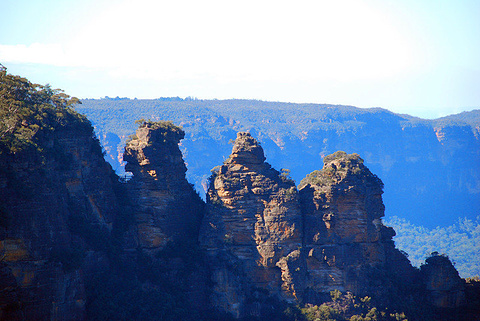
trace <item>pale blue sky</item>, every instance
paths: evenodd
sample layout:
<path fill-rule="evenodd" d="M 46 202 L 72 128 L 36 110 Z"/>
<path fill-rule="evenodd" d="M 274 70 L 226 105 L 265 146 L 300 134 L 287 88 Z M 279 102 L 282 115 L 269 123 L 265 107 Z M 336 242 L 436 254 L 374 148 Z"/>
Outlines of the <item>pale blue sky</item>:
<path fill-rule="evenodd" d="M 480 108 L 480 1 L 409 1 L 368 0 L 328 1 L 313 0 L 283 1 L 178 0 L 174 1 L 140 0 L 0 0 L 0 62 L 7 67 L 10 73 L 22 75 L 34 82 L 51 85 L 79 98 L 120 97 L 155 98 L 163 96 L 195 96 L 199 98 L 248 98 L 277 101 L 346 104 L 362 107 L 382 107 L 397 112 L 430 118 Z"/>

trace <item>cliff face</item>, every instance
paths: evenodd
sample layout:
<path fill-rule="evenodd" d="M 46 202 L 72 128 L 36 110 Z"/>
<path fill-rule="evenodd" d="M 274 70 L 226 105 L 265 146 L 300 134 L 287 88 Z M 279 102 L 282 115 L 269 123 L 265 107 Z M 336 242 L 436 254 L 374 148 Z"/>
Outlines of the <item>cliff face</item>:
<path fill-rule="evenodd" d="M 462 280 L 453 265 L 447 257 L 433 253 L 435 254 L 426 259 L 426 264 L 421 266 L 421 270 L 427 291 L 429 292 L 429 301 L 436 307 L 449 309 L 464 306 L 466 303 L 465 287 Z"/>
<path fill-rule="evenodd" d="M 103 159 L 100 148 L 89 126 L 63 127 L 45 136 L 42 142 L 48 153 L 32 147 L 16 153 L 2 153 L 0 175 L 1 216 L 0 253 L 0 320 L 21 320 L 25 319 L 82 320 L 95 316 L 109 304 L 108 317 L 116 316 L 122 304 L 133 304 L 125 311 L 134 312 L 139 305 L 146 311 L 137 316 L 158 318 L 174 306 L 173 315 L 186 320 L 198 318 L 202 313 L 208 317 L 211 309 L 237 317 L 265 317 L 275 311 L 282 302 L 319 304 L 326 300 L 331 290 L 350 291 L 358 295 L 372 295 L 387 305 L 405 297 L 417 297 L 421 305 L 452 309 L 465 304 L 464 285 L 450 262 L 442 256 L 429 258 L 419 274 L 412 268 L 405 256 L 395 249 L 392 239 L 395 231 L 383 225 L 382 182 L 366 168 L 358 155 L 340 152 L 324 157 L 324 168 L 307 176 L 297 189 L 285 170 L 282 174 L 266 163 L 262 147 L 249 133 L 238 133 L 231 155 L 223 164 L 212 171 L 207 199 L 207 211 L 200 226 L 205 207 L 185 177 L 186 168 L 178 144 L 184 135 L 182 130 L 168 122 L 144 122 L 124 150 L 127 168 L 134 175 L 123 187 L 127 193 L 119 195 L 117 178 Z M 119 293 L 119 299 L 101 295 L 102 291 Z M 198 239 L 205 256 L 195 248 Z"/>
<path fill-rule="evenodd" d="M 331 155 L 325 156 L 322 170 L 313 172 L 299 183 L 300 196 L 305 223 L 305 232 L 304 247 L 306 254 L 306 267 L 308 276 L 305 280 L 305 297 L 312 301 L 319 297 L 318 293 L 324 293 L 336 289 L 343 291 L 350 291 L 358 295 L 373 295 L 391 300 L 401 295 L 402 291 L 412 291 L 409 287 L 418 276 L 406 257 L 395 248 L 392 238 L 395 234 L 394 230 L 383 225 L 382 220 L 385 208 L 382 201 L 383 185 L 380 179 L 364 166 L 363 161 L 357 154 L 347 154 L 343 152 L 337 152 Z M 406 288 L 400 289 L 392 283 L 403 284 Z"/>
<path fill-rule="evenodd" d="M 186 168 L 177 144 L 184 134 L 179 128 L 167 123 L 146 123 L 138 129 L 137 136 L 126 148 L 125 157 L 134 176 L 125 184 L 120 183 L 103 156 L 90 124 L 81 125 L 74 123 L 48 134 L 34 147 L 15 153 L 0 152 L 0 215 L 0 320 L 84 320 L 104 314 L 110 318 L 118 318 L 122 314 L 144 318 L 158 318 L 162 315 L 180 315 L 183 320 L 194 319 L 196 314 L 189 316 L 180 308 L 205 310 L 206 270 L 195 249 L 200 221 L 203 215 L 204 204 L 185 178 Z M 165 312 L 162 304 L 174 308 L 174 312 Z M 142 306 L 146 312 L 135 312 L 138 306 Z M 148 300 L 156 296 L 158 301 Z M 113 298 L 109 293 L 118 293 Z"/>
<path fill-rule="evenodd" d="M 307 267 L 311 275 L 309 282 L 309 287 L 317 292 L 327 292 L 334 289 L 349 290 L 359 294 L 364 292 L 365 285 L 360 283 L 358 273 L 365 267 L 377 265 L 384 265 L 389 259 L 387 250 L 394 250 L 392 238 L 395 234 L 393 229 L 385 227 L 380 219 L 384 216 L 384 206 L 381 198 L 383 185 L 379 178 L 371 173 L 363 164 L 363 160 L 356 154 L 347 155 L 343 151 L 324 157 L 324 168 L 320 171 L 316 171 L 307 176 L 300 184 L 300 194 L 305 220 L 305 245 L 308 250 Z"/>
<path fill-rule="evenodd" d="M 69 107 L 75 100 L 50 88 L 31 84 L 25 79 L 8 75 L 0 68 L 1 92 L 0 103 L 0 320 L 170 319 L 191 320 L 223 319 L 225 311 L 237 318 L 271 317 L 287 303 L 323 303 L 331 290 L 351 291 L 358 295 L 373 295 L 389 308 L 406 297 L 406 307 L 419 303 L 426 306 L 453 309 L 465 303 L 464 285 L 447 257 L 437 255 L 429 258 L 419 273 L 411 267 L 405 256 L 395 249 L 392 239 L 394 231 L 381 223 L 384 210 L 381 181 L 367 169 L 358 155 L 339 152 L 325 157 L 323 170 L 312 173 L 300 183 L 300 193 L 286 171 L 279 172 L 266 163 L 263 148 L 249 133 L 238 133 L 230 157 L 212 172 L 207 197 L 207 211 L 204 216 L 204 204 L 185 178 L 186 167 L 178 145 L 185 132 L 169 122 L 143 122 L 125 149 L 124 158 L 133 177 L 122 185 L 104 160 L 101 148 L 88 121 Z M 439 136 L 447 146 L 455 146 L 439 132 Z"/>
<path fill-rule="evenodd" d="M 16 153 L 0 153 L 0 191 L 2 222 L 0 229 L 0 251 L 2 270 L 0 290 L 2 299 L 0 303 L 0 319 L 9 320 L 21 319 L 36 320 L 56 319 L 60 320 L 83 320 L 85 316 L 86 295 L 85 290 L 85 282 L 92 270 L 98 272 L 105 269 L 105 257 L 102 251 L 107 244 L 118 207 L 112 186 L 110 166 L 104 161 L 99 144 L 94 138 L 92 129 L 89 125 L 77 127 L 73 125 L 56 130 L 39 143 L 46 153 L 32 147 Z"/>
<path fill-rule="evenodd" d="M 203 203 L 191 185 L 187 181 L 185 177 L 186 168 L 178 145 L 185 133 L 179 128 L 168 122 L 162 122 L 156 123 L 146 122 L 137 129 L 135 138 L 128 142 L 125 148 L 124 159 L 127 163 L 126 170 L 132 173 L 133 177 L 128 181 L 128 188 L 134 202 L 134 209 L 138 240 L 141 248 L 145 251 L 154 253 L 165 248 L 168 242 L 196 243 L 198 231 L 203 214 Z"/>
<path fill-rule="evenodd" d="M 162 121 L 156 122 L 147 121 L 142 123 L 137 130 L 135 135 L 126 145 L 123 159 L 127 162 L 126 169 L 134 175 L 126 183 L 131 210 L 132 220 L 124 239 L 125 260 L 129 261 L 133 259 L 138 279 L 138 285 L 160 296 L 170 296 L 172 301 L 164 304 L 177 309 L 169 312 L 171 317 L 188 320 L 197 318 L 191 310 L 202 311 L 208 308 L 205 294 L 209 289 L 207 283 L 207 272 L 202 258 L 198 253 L 198 234 L 206 205 L 185 178 L 186 168 L 179 147 L 179 142 L 184 136 L 183 130 L 169 122 Z M 159 309 L 151 314 L 155 320 L 160 318 L 163 312 Z M 180 299 L 174 296 L 184 296 Z M 152 304 L 150 300 L 146 304 Z"/>
<path fill-rule="evenodd" d="M 211 298 L 213 306 L 237 317 L 259 315 L 268 308 L 268 304 L 258 299 L 258 292 L 263 291 L 263 298 L 268 296 L 283 301 L 321 304 L 331 290 L 350 291 L 358 295 L 373 295 L 386 302 L 393 302 L 406 293 L 412 293 L 413 287 L 419 276 L 406 257 L 396 249 L 392 240 L 395 232 L 381 223 L 384 213 L 382 182 L 364 166 L 363 161 L 358 155 L 340 152 L 324 157 L 324 168 L 307 176 L 301 183 L 299 193 L 289 178 L 275 170 L 265 161 L 262 147 L 247 133 L 239 133 L 229 158 L 220 166 L 213 170 L 207 197 L 207 213 L 201 228 L 200 243 L 207 253 L 212 273 L 213 290 Z"/>
<path fill-rule="evenodd" d="M 249 131 L 261 142 L 270 162 L 278 169 L 282 167 L 290 169 L 297 184 L 308 174 L 321 166 L 319 155 L 325 156 L 340 150 L 361 155 L 371 171 L 381 177 L 386 187 L 383 197 L 387 216 L 399 215 L 416 225 L 432 228 L 456 224 L 457 217 L 451 213 L 462 213 L 462 217 L 474 220 L 480 211 L 480 110 L 462 113 L 435 120 L 429 120 L 396 114 L 380 108 L 356 108 L 349 106 L 287 103 L 252 100 L 213 100 L 177 101 L 129 99 L 118 100 L 108 99 L 88 100 L 77 108 L 96 124 L 96 130 L 101 132 L 102 145 L 113 151 L 112 167 L 122 170 L 116 156 L 118 149 L 121 153 L 125 139 L 134 129 L 134 120 L 145 116 L 170 120 L 182 126 L 186 133 L 182 146 L 188 166 L 188 178 L 200 192 L 206 187 L 209 170 L 222 162 L 231 151 L 227 141 L 235 139 L 237 131 Z"/>
<path fill-rule="evenodd" d="M 201 231 L 200 242 L 210 258 L 214 285 L 212 298 L 213 305 L 238 317 L 245 315 L 247 309 L 254 309 L 245 302 L 258 291 L 276 296 L 295 296 L 294 291 L 282 291 L 282 282 L 277 266 L 281 259 L 301 246 L 302 230 L 302 223 L 297 191 L 293 182 L 266 163 L 262 147 L 247 133 L 239 133 L 229 159 L 221 166 L 213 170 L 210 187 L 207 198 L 208 207 Z"/>

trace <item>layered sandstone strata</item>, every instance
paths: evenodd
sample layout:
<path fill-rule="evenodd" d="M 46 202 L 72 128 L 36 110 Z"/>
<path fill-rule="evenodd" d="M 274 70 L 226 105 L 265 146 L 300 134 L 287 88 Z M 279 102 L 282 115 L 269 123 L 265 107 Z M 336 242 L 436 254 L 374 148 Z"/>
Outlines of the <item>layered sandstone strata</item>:
<path fill-rule="evenodd" d="M 384 214 L 382 182 L 364 166 L 363 161 L 358 155 L 341 152 L 325 157 L 323 169 L 310 174 L 300 185 L 300 195 L 292 181 L 266 163 L 263 150 L 258 142 L 248 133 L 238 133 L 231 155 L 223 164 L 213 170 L 207 198 L 208 211 L 201 229 L 201 244 L 211 258 L 213 289 L 212 304 L 221 310 L 232 313 L 238 317 L 258 313 L 263 304 L 254 296 L 257 290 L 262 288 L 264 296 L 272 296 L 282 300 L 313 303 L 320 303 L 331 290 L 351 291 L 357 294 L 387 293 L 392 290 L 389 284 L 393 279 L 402 280 L 412 279 L 415 273 L 405 256 L 395 249 L 392 239 L 394 230 L 383 226 L 381 219 Z M 251 302 L 256 302 L 258 308 L 253 310 Z"/>
<path fill-rule="evenodd" d="M 105 268 L 105 257 L 101 250 L 108 244 L 118 205 L 113 186 L 111 167 L 104 161 L 98 141 L 94 138 L 93 130 L 88 122 L 81 124 L 73 122 L 63 127 L 55 124 L 57 130 L 38 134 L 44 135 L 37 148 L 29 148 L 16 153 L 0 153 L 0 307 L 0 320 L 83 320 L 85 316 L 86 295 L 85 285 L 91 273 L 101 273 Z"/>
<path fill-rule="evenodd" d="M 305 223 L 305 235 L 304 244 L 307 251 L 307 267 L 310 276 L 307 282 L 310 288 L 317 292 L 326 292 L 336 289 L 343 291 L 348 290 L 358 294 L 365 287 L 358 279 L 362 270 L 366 267 L 384 265 L 389 258 L 390 252 L 394 251 L 392 238 L 395 234 L 393 229 L 385 227 L 380 219 L 384 216 L 384 206 L 382 201 L 383 185 L 380 179 L 365 167 L 361 158 L 356 154 L 347 155 L 344 151 L 324 157 L 324 165 L 322 170 L 311 173 L 300 183 L 300 193 Z"/>
<path fill-rule="evenodd" d="M 132 173 L 133 177 L 128 181 L 128 188 L 134 204 L 135 223 L 139 246 L 145 251 L 155 253 L 164 248 L 168 242 L 185 242 L 197 239 L 198 231 L 203 212 L 203 203 L 185 177 L 186 169 L 178 144 L 184 136 L 183 130 L 169 122 L 150 122 L 145 122 L 137 129 L 136 134 L 127 144 L 125 148 L 124 159 L 127 163 L 126 170 Z"/>
<path fill-rule="evenodd" d="M 211 258 L 213 274 L 212 279 L 214 283 L 213 298 L 214 305 L 237 316 L 243 316 L 248 309 L 246 299 L 260 289 L 263 294 L 290 297 L 295 297 L 295 289 L 282 289 L 280 272 L 276 265 L 284 257 L 301 247 L 302 241 L 302 222 L 297 190 L 293 181 L 273 168 L 266 162 L 262 147 L 249 133 L 238 133 L 231 155 L 223 164 L 212 171 L 211 182 L 207 197 L 208 209 L 202 227 L 200 242 Z"/>

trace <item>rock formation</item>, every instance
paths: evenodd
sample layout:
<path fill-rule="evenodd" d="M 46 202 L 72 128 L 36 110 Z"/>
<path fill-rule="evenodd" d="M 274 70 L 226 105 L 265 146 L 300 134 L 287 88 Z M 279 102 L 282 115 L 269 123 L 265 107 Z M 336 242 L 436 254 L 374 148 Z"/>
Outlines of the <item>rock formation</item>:
<path fill-rule="evenodd" d="M 133 174 L 131 180 L 121 182 L 104 160 L 102 150 L 89 121 L 69 108 L 76 100 L 48 87 L 34 85 L 22 78 L 9 75 L 0 68 L 0 250 L 0 320 L 111 320 L 124 319 L 159 320 L 229 320 L 228 313 L 234 318 L 280 319 L 287 303 L 323 303 L 331 290 L 351 291 L 356 295 L 372 295 L 383 307 L 403 309 L 418 305 L 435 311 L 457 313 L 465 301 L 478 303 L 477 284 L 465 292 L 465 286 L 449 259 L 434 254 L 419 271 L 411 267 L 406 257 L 393 246 L 393 229 L 383 226 L 382 182 L 366 168 L 358 155 L 339 152 L 325 157 L 323 170 L 314 172 L 301 182 L 299 192 L 285 169 L 279 172 L 266 163 L 263 148 L 249 133 L 238 133 L 231 155 L 222 165 L 213 169 L 207 196 L 207 212 L 205 205 L 185 178 L 186 167 L 178 145 L 185 132 L 169 122 L 143 121 L 125 149 L 126 168 Z M 478 312 L 478 308 L 467 307 L 469 317 Z M 354 296 L 348 292 L 349 301 L 355 307 Z"/>
<path fill-rule="evenodd" d="M 167 122 L 144 122 L 126 147 L 124 158 L 133 177 L 125 184 L 120 184 L 105 161 L 89 124 L 62 128 L 44 137 L 42 145 L 48 152 L 43 154 L 42 149 L 29 149 L 16 153 L 0 153 L 0 256 L 0 320 L 84 320 L 105 308 L 102 304 L 111 304 L 108 316 L 116 315 L 117 305 L 133 303 L 126 311 L 136 311 L 137 306 L 146 304 L 144 314 L 129 316 L 159 318 L 173 306 L 178 309 L 171 313 L 184 319 L 206 319 L 227 313 L 236 318 L 264 318 L 285 302 L 318 304 L 326 300 L 331 290 L 351 291 L 357 295 L 373 295 L 388 307 L 405 297 L 406 305 L 415 302 L 427 306 L 453 309 L 465 303 L 464 286 L 453 266 L 441 256 L 429 258 L 419 274 L 409 263 L 406 257 L 395 248 L 392 239 L 395 231 L 383 225 L 382 182 L 366 168 L 358 155 L 339 152 L 325 157 L 323 170 L 312 173 L 301 182 L 299 192 L 286 171 L 279 172 L 266 163 L 262 146 L 248 133 L 238 133 L 231 155 L 222 165 L 213 169 L 207 196 L 207 210 L 204 218 L 204 205 L 185 178 L 186 169 L 178 144 L 184 134 L 181 129 Z M 101 291 L 121 293 L 120 297 L 100 296 Z M 198 240 L 203 251 L 195 249 Z"/>
<path fill-rule="evenodd" d="M 466 304 L 465 287 L 462 280 L 450 260 L 445 256 L 434 252 L 433 255 L 426 259 L 425 264 L 421 266 L 421 270 L 426 287 L 429 294 L 428 297 L 430 302 L 436 307 L 449 309 L 463 306 Z"/>
<path fill-rule="evenodd" d="M 134 175 L 126 183 L 133 221 L 124 238 L 125 261 L 129 260 L 128 253 L 133 254 L 140 284 L 147 289 L 154 286 L 156 293 L 162 294 L 166 291 L 184 295 L 181 302 L 173 302 L 186 309 L 207 310 L 206 293 L 208 289 L 205 265 L 197 253 L 198 235 L 205 208 L 205 204 L 185 177 L 186 167 L 178 144 L 184 136 L 183 130 L 167 121 L 146 121 L 141 123 L 135 134 L 125 147 L 124 159 L 127 163 L 125 169 Z M 194 319 L 194 313 L 189 317 Z"/>
<path fill-rule="evenodd" d="M 259 289 L 270 295 L 278 295 L 282 292 L 280 275 L 276 266 L 280 259 L 302 246 L 302 223 L 297 190 L 293 182 L 266 163 L 262 147 L 249 133 L 238 133 L 232 153 L 223 165 L 213 170 L 207 198 L 208 210 L 202 226 L 200 242 L 206 250 L 212 264 L 214 286 L 213 293 L 213 305 L 238 317 L 246 315 L 246 299 Z M 289 290 L 287 296 L 295 296 L 294 288 Z"/>
<path fill-rule="evenodd" d="M 16 153 L 0 152 L 0 207 L 2 222 L 0 229 L 0 280 L 0 320 L 83 320 L 85 316 L 86 293 L 85 284 L 89 271 L 101 272 L 105 267 L 105 256 L 100 252 L 107 244 L 118 207 L 113 187 L 111 167 L 104 161 L 101 149 L 89 123 L 73 122 L 64 127 L 57 128 L 48 134 L 34 147 L 27 148 Z"/>
<path fill-rule="evenodd" d="M 307 269 L 309 273 L 308 287 L 315 292 L 320 293 L 336 289 L 343 291 L 347 290 L 357 294 L 375 293 L 376 289 L 370 287 L 366 279 L 365 270 L 374 267 L 380 267 L 384 269 L 387 263 L 402 256 L 395 248 L 392 239 L 395 233 L 392 229 L 383 225 L 381 219 L 384 215 L 384 206 L 382 201 L 383 185 L 380 179 L 365 167 L 361 158 L 356 154 L 348 155 L 344 152 L 337 152 L 324 158 L 324 165 L 322 170 L 311 173 L 300 183 L 300 194 L 305 222 L 305 233 L 304 246 L 308 250 L 307 261 Z M 405 258 L 400 272 L 413 274 L 413 269 Z"/>
<path fill-rule="evenodd" d="M 207 213 L 201 228 L 200 242 L 209 257 L 213 281 L 212 305 L 237 317 L 261 314 L 263 303 L 256 299 L 256 292 L 261 289 L 264 296 L 269 296 L 288 302 L 321 303 L 331 290 L 350 291 L 358 295 L 376 295 L 387 300 L 396 300 L 403 291 L 412 291 L 408 287 L 417 278 L 417 274 L 404 255 L 395 249 L 392 239 L 396 232 L 382 224 L 384 209 L 381 195 L 383 186 L 381 180 L 367 169 L 358 155 L 339 152 L 324 158 L 324 168 L 320 171 L 315 171 L 301 182 L 299 194 L 294 184 L 285 174 L 281 174 L 266 163 L 261 145 L 248 133 L 238 133 L 231 155 L 221 166 L 213 169 L 207 196 Z M 404 282 L 404 287 L 392 285 Z"/>
<path fill-rule="evenodd" d="M 128 181 L 129 190 L 134 202 L 134 209 L 138 240 L 141 247 L 144 251 L 155 253 L 164 248 L 168 242 L 196 242 L 198 231 L 203 214 L 203 203 L 185 177 L 186 167 L 179 149 L 178 144 L 184 136 L 184 131 L 169 122 L 145 122 L 137 129 L 135 137 L 128 142 L 125 148 L 124 159 L 127 163 L 126 170 L 132 173 L 133 177 Z"/>

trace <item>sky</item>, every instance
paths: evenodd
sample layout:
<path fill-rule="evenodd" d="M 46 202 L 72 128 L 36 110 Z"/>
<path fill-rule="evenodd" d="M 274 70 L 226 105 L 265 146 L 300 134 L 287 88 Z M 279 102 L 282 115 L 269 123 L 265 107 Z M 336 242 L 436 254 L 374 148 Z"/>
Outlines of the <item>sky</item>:
<path fill-rule="evenodd" d="M 480 0 L 468 0 L 298 0 L 294 1 L 246 0 L 241 1 L 213 0 L 0 0 L 0 61 L 10 73 L 23 76 L 35 83 L 48 84 L 78 98 L 125 97 L 133 98 L 184 97 L 190 96 L 202 99 L 256 99 L 273 101 L 351 105 L 359 107 L 379 107 L 424 118 L 432 118 L 480 108 Z"/>

